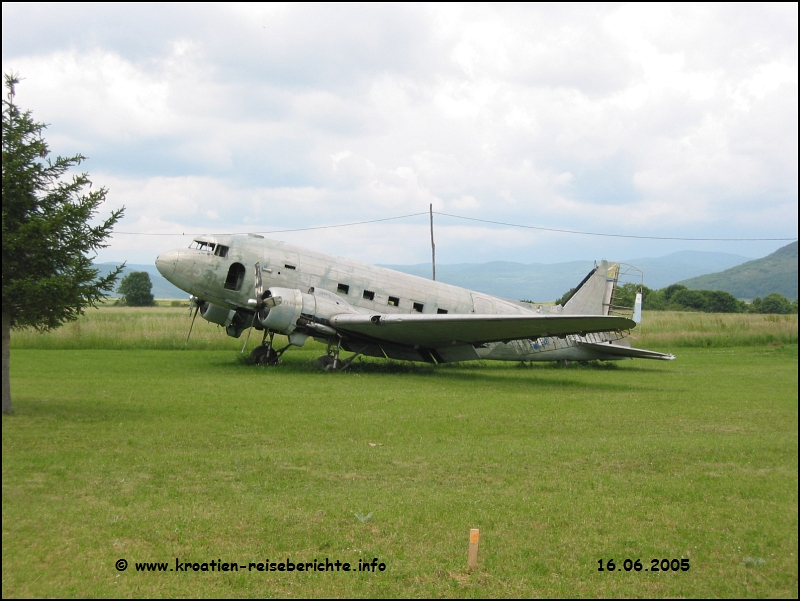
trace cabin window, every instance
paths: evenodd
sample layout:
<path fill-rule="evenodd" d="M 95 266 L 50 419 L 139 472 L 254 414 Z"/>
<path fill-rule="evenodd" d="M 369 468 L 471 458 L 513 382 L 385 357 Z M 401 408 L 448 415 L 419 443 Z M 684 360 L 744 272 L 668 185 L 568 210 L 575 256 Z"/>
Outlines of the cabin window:
<path fill-rule="evenodd" d="M 365 290 L 363 292 L 363 298 L 367 300 L 374 300 L 375 293 L 373 291 Z"/>
<path fill-rule="evenodd" d="M 339 283 L 337 287 L 337 292 L 340 294 L 347 295 L 349 292 L 349 285 Z"/>
<path fill-rule="evenodd" d="M 232 264 L 229 270 L 224 286 L 226 290 L 240 291 L 245 275 L 245 266 L 238 262 Z"/>
<path fill-rule="evenodd" d="M 296 266 L 290 264 L 286 264 L 283 266 L 287 269 L 292 270 L 296 270 Z"/>
<path fill-rule="evenodd" d="M 215 251 L 214 249 L 214 254 L 219 257 L 223 258 L 227 257 L 228 253 L 229 247 L 222 245 L 217 245 Z"/>
<path fill-rule="evenodd" d="M 437 314 L 447 314 L 448 312 L 448 310 L 439 308 L 437 310 Z"/>
<path fill-rule="evenodd" d="M 400 298 L 396 297 L 389 296 L 388 301 L 388 305 L 391 306 L 397 307 L 399 306 Z"/>
<path fill-rule="evenodd" d="M 415 302 L 413 304 L 413 311 L 422 313 L 425 306 L 421 303 Z"/>

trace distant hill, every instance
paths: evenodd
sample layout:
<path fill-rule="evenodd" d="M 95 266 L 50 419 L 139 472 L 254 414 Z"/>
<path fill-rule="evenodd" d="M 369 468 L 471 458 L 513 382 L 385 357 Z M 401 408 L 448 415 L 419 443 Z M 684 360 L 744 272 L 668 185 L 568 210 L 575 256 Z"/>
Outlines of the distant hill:
<path fill-rule="evenodd" d="M 652 289 L 660 289 L 681 280 L 728 269 L 753 259 L 752 258 L 729 253 L 701 251 L 681 251 L 657 258 L 637 258 L 622 261 L 635 266 L 643 271 L 645 285 Z"/>
<path fill-rule="evenodd" d="M 189 295 L 185 292 L 173 285 L 160 275 L 155 265 L 145 265 L 127 264 L 117 282 L 117 286 L 121 282 L 123 278 L 132 272 L 141 271 L 147 272 L 150 276 L 152 284 L 152 293 L 156 299 L 188 299 Z M 109 273 L 119 265 L 119 263 L 101 263 L 93 266 L 99 271 L 99 275 L 103 276 Z M 114 297 L 121 296 L 116 291 L 109 296 Z"/>
<path fill-rule="evenodd" d="M 798 298 L 798 242 L 796 241 L 763 258 L 750 261 L 718 273 L 712 273 L 678 282 L 694 290 L 723 290 L 741 299 L 752 299 L 756 297 L 763 297 L 773 292 L 777 292 L 792 300 Z"/>
<path fill-rule="evenodd" d="M 557 298 L 572 287 L 576 286 L 594 266 L 593 261 L 576 261 L 572 262 L 547 265 L 543 264 L 523 264 L 511 262 L 494 262 L 478 264 L 465 264 L 437 265 L 437 280 L 446 283 L 497 296 L 517 300 L 551 301 Z M 419 264 L 417 265 L 382 265 L 388 268 L 426 278 L 431 278 L 431 264 Z"/>
<path fill-rule="evenodd" d="M 479 264 L 463 264 L 437 265 L 437 280 L 447 283 L 498 296 L 518 300 L 551 301 L 560 297 L 567 291 L 578 284 L 594 265 L 594 261 L 575 261 L 555 264 L 525 264 L 510 262 L 495 262 Z M 630 259 L 621 261 L 635 266 L 643 271 L 645 285 L 651 288 L 662 288 L 679 280 L 728 268 L 746 262 L 751 258 L 728 253 L 693 251 L 680 251 L 663 257 Z M 426 263 L 414 265 L 382 265 L 391 269 L 427 278 L 431 278 L 431 265 Z"/>

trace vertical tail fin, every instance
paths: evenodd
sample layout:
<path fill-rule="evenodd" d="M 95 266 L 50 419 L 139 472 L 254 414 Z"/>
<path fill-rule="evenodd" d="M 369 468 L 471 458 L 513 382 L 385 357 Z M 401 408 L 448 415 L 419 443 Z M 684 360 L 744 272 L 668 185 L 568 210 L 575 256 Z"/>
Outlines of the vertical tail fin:
<path fill-rule="evenodd" d="M 603 259 L 584 279 L 569 298 L 563 305 L 563 314 L 582 315 L 608 315 L 611 301 L 619 272 L 619 265 L 615 263 L 609 263 Z"/>

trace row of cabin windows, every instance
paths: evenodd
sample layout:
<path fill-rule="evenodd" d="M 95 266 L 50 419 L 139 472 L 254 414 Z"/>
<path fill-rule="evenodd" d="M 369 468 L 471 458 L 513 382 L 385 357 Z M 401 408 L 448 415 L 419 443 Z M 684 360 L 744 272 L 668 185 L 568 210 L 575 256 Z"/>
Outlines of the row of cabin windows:
<path fill-rule="evenodd" d="M 225 289 L 236 291 L 240 290 L 245 277 L 245 267 L 239 262 L 231 264 L 224 286 Z M 345 284 L 339 283 L 337 287 L 337 292 L 344 295 L 349 295 L 349 285 Z M 400 301 L 399 297 L 389 296 L 387 304 L 394 307 L 399 307 Z M 374 291 L 364 290 L 362 295 L 365 300 L 374 301 L 375 295 Z M 413 302 L 412 311 L 423 313 L 424 308 L 424 303 Z M 447 314 L 448 310 L 437 308 L 437 314 Z M 296 270 L 295 266 L 285 264 L 285 268 Z M 227 252 L 227 247 L 223 247 Z"/>
<path fill-rule="evenodd" d="M 375 297 L 374 291 L 367 290 L 365 289 L 362 294 L 363 299 L 371 301 L 374 301 Z M 400 301 L 399 297 L 389 296 L 387 302 L 388 306 L 399 307 Z M 349 293 L 349 285 L 339 283 L 337 287 L 337 292 L 346 295 Z M 413 311 L 422 313 L 424 309 L 424 303 L 414 302 L 412 306 Z M 448 310 L 440 308 L 436 310 L 438 314 L 447 314 Z"/>

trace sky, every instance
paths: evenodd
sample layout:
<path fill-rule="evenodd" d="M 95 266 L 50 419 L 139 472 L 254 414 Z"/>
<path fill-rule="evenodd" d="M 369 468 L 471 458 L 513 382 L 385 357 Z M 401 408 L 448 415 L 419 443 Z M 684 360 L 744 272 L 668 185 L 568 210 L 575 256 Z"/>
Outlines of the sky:
<path fill-rule="evenodd" d="M 109 192 L 97 219 L 124 205 L 126 214 L 96 260 L 151 264 L 160 251 L 187 246 L 196 233 L 275 232 L 266 236 L 328 253 L 374 263 L 411 264 L 431 261 L 428 215 L 337 228 L 281 231 L 391 218 L 434 211 L 437 263 L 480 263 L 499 260 L 534 263 L 661 256 L 684 249 L 725 252 L 762 257 L 790 241 L 708 241 L 654 240 L 569 234 L 491 224 L 451 216 L 547 228 L 635 236 L 702 238 L 797 238 L 798 189 L 798 4 L 433 4 L 415 5 L 2 3 L 2 71 L 20 74 L 15 103 L 49 126 L 44 135 L 54 155 L 89 157 L 80 167 Z"/>

